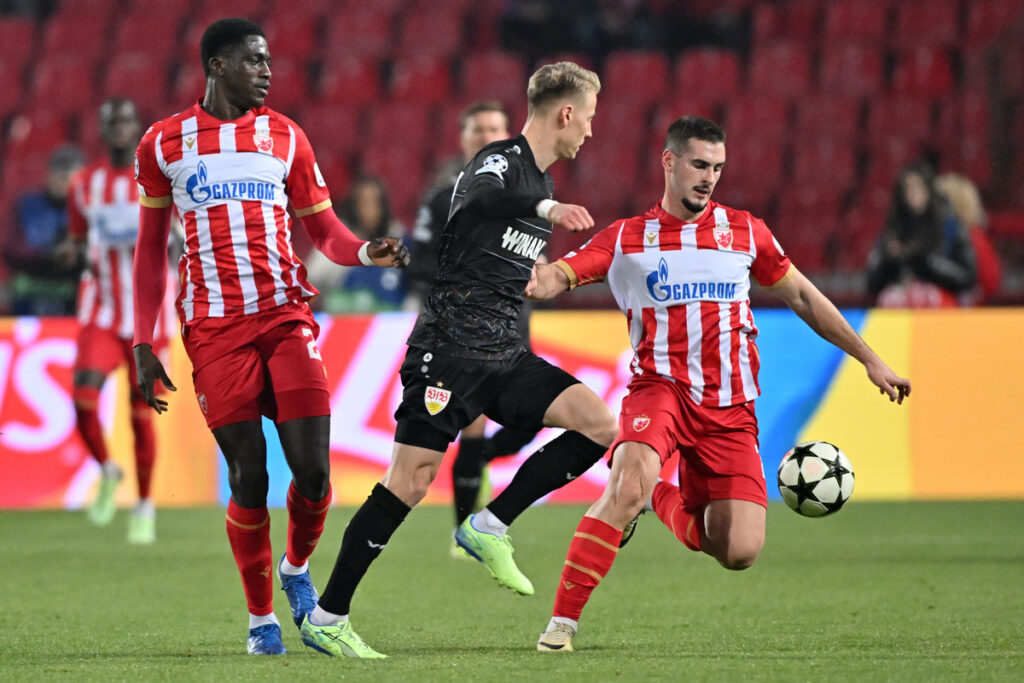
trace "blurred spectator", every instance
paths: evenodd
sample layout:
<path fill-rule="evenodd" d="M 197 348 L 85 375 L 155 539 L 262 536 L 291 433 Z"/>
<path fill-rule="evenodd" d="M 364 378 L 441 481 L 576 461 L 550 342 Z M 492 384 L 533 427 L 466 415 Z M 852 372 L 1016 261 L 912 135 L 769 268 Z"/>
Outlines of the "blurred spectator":
<path fill-rule="evenodd" d="M 68 234 L 67 195 L 72 175 L 81 167 L 84 161 L 82 153 L 74 146 L 66 145 L 58 148 L 51 155 L 44 187 L 21 197 L 16 203 L 13 226 L 7 232 L 2 256 L 10 272 L 9 286 L 12 312 L 16 315 L 38 315 L 63 316 L 75 314 L 76 296 L 81 263 L 71 251 L 58 249 Z"/>
<path fill-rule="evenodd" d="M 965 228 L 953 210 L 948 199 L 936 189 L 934 170 L 924 162 L 913 162 L 902 171 L 895 186 L 886 224 L 868 260 L 867 284 L 870 293 L 879 307 L 941 307 L 958 305 L 957 297 L 973 288 L 978 281 L 975 254 Z"/>
<path fill-rule="evenodd" d="M 999 257 L 987 233 L 988 222 L 979 192 L 973 182 L 961 175 L 954 173 L 947 173 L 939 176 L 936 181 L 936 188 L 949 199 L 953 209 L 965 227 L 975 252 L 977 267 L 977 286 L 962 298 L 961 303 L 968 305 L 977 305 L 990 300 L 999 291 L 1002 275 L 1002 270 Z"/>
<path fill-rule="evenodd" d="M 400 309 L 405 293 L 403 272 L 397 269 L 358 266 L 350 267 L 340 266 L 332 262 L 318 250 L 313 250 L 304 260 L 310 282 L 323 293 L 316 301 L 318 309 L 330 313 L 367 313 Z M 374 177 L 364 176 L 354 182 L 338 211 L 340 218 L 359 239 L 371 240 L 380 237 L 404 237 L 404 227 L 392 218 L 387 190 L 383 182 Z"/>

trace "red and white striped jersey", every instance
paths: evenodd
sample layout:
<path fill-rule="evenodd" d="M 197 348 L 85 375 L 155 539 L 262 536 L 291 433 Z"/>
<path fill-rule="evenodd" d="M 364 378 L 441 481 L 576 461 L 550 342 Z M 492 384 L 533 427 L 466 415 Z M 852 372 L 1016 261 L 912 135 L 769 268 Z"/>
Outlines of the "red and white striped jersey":
<path fill-rule="evenodd" d="M 187 110 L 152 125 L 138 147 L 136 173 L 143 206 L 167 206 L 172 198 L 185 232 L 184 252 L 179 262 L 180 291 L 177 306 L 183 323 L 197 318 L 247 315 L 282 305 L 289 301 L 309 299 L 319 292 L 306 281 L 305 271 L 291 243 L 291 221 L 287 210 L 289 202 L 298 217 L 331 207 L 328 189 L 317 167 L 309 141 L 296 123 L 267 107 L 252 109 L 238 119 L 226 122 L 208 115 L 198 103 Z"/>
<path fill-rule="evenodd" d="M 124 340 L 133 337 L 133 308 L 132 275 L 134 249 L 139 230 L 138 192 L 132 168 L 114 168 L 106 159 L 87 166 L 74 176 L 70 185 L 68 207 L 69 233 L 86 242 L 86 267 L 83 271 L 79 288 L 78 320 L 81 325 L 92 325 L 113 331 Z M 173 308 L 167 303 L 158 319 L 155 339 L 167 339 L 171 331 L 165 328 L 173 318 Z M 172 301 L 168 296 L 164 302 Z"/>
<path fill-rule="evenodd" d="M 684 384 L 694 402 L 707 406 L 727 407 L 751 400 L 760 395 L 757 377 L 759 363 L 755 340 L 757 334 L 749 304 L 750 277 L 763 286 L 776 285 L 788 271 L 791 262 L 762 220 L 740 211 L 711 202 L 696 223 L 686 223 L 662 210 L 661 203 L 641 216 L 618 221 L 596 235 L 590 242 L 556 262 L 570 278 L 571 286 L 606 280 L 621 310 L 626 314 L 634 357 L 631 367 L 634 375 L 658 375 Z"/>

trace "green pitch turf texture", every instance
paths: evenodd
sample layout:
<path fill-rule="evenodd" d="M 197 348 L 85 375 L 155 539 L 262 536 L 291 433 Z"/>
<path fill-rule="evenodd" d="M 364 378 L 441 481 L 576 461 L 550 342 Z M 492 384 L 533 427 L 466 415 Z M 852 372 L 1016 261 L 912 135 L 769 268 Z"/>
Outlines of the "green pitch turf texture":
<path fill-rule="evenodd" d="M 391 657 L 384 661 L 333 660 L 303 646 L 275 579 L 275 606 L 290 654 L 280 657 L 246 656 L 247 619 L 240 583 L 228 549 L 221 509 L 160 510 L 156 546 L 135 547 L 125 544 L 126 511 L 104 530 L 88 526 L 83 512 L 0 512 L 0 680 L 171 680 L 318 681 L 335 679 L 414 681 L 650 680 L 697 681 L 1024 680 L 1024 502 L 932 503 L 854 503 L 833 517 L 805 520 L 777 503 L 770 506 L 767 544 L 756 566 L 743 572 L 726 572 L 709 557 L 686 551 L 650 513 L 584 612 L 576 653 L 537 653 L 534 645 L 548 618 L 566 547 L 583 508 L 537 507 L 525 513 L 512 530 L 520 566 L 538 587 L 535 596 L 521 597 L 498 587 L 479 564 L 448 558 L 450 510 L 438 507 L 416 509 L 364 580 L 353 606 L 353 624 L 368 643 Z M 351 509 L 334 509 L 311 567 L 316 584 L 325 584 Z M 283 510 L 273 511 L 275 557 L 282 552 L 286 525 Z"/>

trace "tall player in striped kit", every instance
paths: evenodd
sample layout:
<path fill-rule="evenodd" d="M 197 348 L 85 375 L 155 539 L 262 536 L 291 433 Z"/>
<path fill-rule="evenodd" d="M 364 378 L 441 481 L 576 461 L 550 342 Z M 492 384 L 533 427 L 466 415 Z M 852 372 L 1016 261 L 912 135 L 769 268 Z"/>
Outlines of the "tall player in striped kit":
<path fill-rule="evenodd" d="M 308 560 L 320 536 L 331 499 L 329 472 L 330 395 L 316 338 L 318 329 L 306 301 L 316 293 L 292 247 L 289 208 L 298 216 L 314 243 L 329 258 L 342 265 L 404 266 L 408 260 L 406 248 L 397 239 L 358 240 L 334 215 L 328 190 L 305 134 L 292 120 L 264 106 L 271 82 L 270 52 L 261 27 L 245 19 L 222 19 L 210 25 L 201 38 L 200 53 L 208 84 L 203 99 L 188 109 L 151 126 L 136 151 L 142 220 L 134 274 L 136 297 L 135 357 L 140 387 L 157 414 L 167 409 L 167 402 L 152 393 L 157 379 L 174 390 L 147 336 L 162 293 L 166 241 L 173 204 L 184 225 L 185 250 L 178 267 L 181 283 L 177 305 L 185 348 L 193 364 L 193 380 L 199 404 L 227 462 L 231 494 L 226 521 L 227 535 L 241 576 L 249 613 L 249 654 L 284 654 L 280 628 L 272 606 L 273 573 L 279 576 L 297 625 L 319 598 L 309 577 Z M 271 549 L 267 497 L 266 447 L 261 424 L 261 414 L 274 420 L 293 479 L 286 498 L 289 517 L 286 552 L 275 565 Z"/>
<path fill-rule="evenodd" d="M 794 267 L 762 220 L 710 200 L 725 163 L 725 133 L 714 122 L 688 115 L 671 124 L 661 159 L 665 180 L 663 199 L 644 215 L 614 222 L 580 250 L 539 268 L 527 291 L 531 298 L 544 300 L 582 284 L 606 280 L 626 319 L 634 355 L 629 392 L 622 405 L 619 434 L 612 447 L 612 469 L 605 493 L 585 514 L 572 539 L 555 598 L 553 616 L 537 645 L 539 651 L 571 651 L 580 615 L 595 586 L 607 574 L 622 543 L 623 533 L 649 502 L 656 514 L 689 549 L 708 553 L 727 569 L 742 570 L 753 564 L 764 543 L 766 494 L 753 401 L 759 394 L 756 330 L 747 298 L 751 279 L 776 294 L 818 334 L 864 364 L 870 382 L 899 404 L 911 391 L 910 381 L 895 374 L 862 340 L 831 302 Z M 679 449 L 679 488 L 658 478 L 662 464 Z"/>
<path fill-rule="evenodd" d="M 142 130 L 134 102 L 123 98 L 113 98 L 103 103 L 99 111 L 100 135 L 109 155 L 83 168 L 72 180 L 68 202 L 69 236 L 75 252 L 85 251 L 87 265 L 82 274 L 78 306 L 79 329 L 73 379 L 73 394 L 78 430 L 92 456 L 101 466 L 100 485 L 95 499 L 88 510 L 89 519 L 98 526 L 110 523 L 115 511 L 114 492 L 123 475 L 117 464 L 109 457 L 98 414 L 99 395 L 108 375 L 124 363 L 130 368 L 130 406 L 139 501 L 129 519 L 128 541 L 134 543 L 155 542 L 155 511 L 149 495 L 156 452 L 152 422 L 146 400 L 136 386 L 132 359 L 133 311 L 131 274 L 134 248 L 139 229 L 138 192 L 133 173 L 133 154 Z M 150 332 L 158 349 L 163 347 L 170 331 L 167 327 L 173 313 L 166 304 L 155 329 Z"/>

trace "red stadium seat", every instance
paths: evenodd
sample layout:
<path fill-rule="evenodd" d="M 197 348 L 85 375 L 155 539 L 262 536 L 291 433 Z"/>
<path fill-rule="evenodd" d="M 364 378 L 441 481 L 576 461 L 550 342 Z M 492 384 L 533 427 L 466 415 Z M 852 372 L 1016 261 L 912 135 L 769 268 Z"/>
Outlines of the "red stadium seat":
<path fill-rule="evenodd" d="M 884 70 L 883 57 L 877 47 L 866 44 L 840 42 L 827 45 L 824 49 L 819 74 L 819 91 L 833 95 L 860 96 L 872 94 L 879 90 L 882 86 Z"/>
<path fill-rule="evenodd" d="M 862 185 L 866 188 L 876 188 L 883 193 L 890 192 L 901 170 L 906 164 L 920 156 L 922 149 L 920 143 L 908 140 L 905 136 L 897 135 L 891 135 L 886 137 L 868 136 L 869 146 L 865 151 L 867 163 L 866 173 Z"/>
<path fill-rule="evenodd" d="M 894 30 L 892 37 L 897 43 L 905 46 L 916 45 L 942 45 L 949 46 L 956 43 L 959 35 L 959 2 L 936 2 L 932 0 L 902 0 L 894 4 L 895 18 Z"/>
<path fill-rule="evenodd" d="M 756 136 L 727 138 L 727 160 L 714 198 L 728 205 L 741 207 L 762 216 L 766 215 L 773 196 L 783 186 L 784 176 L 783 156 L 786 148 L 782 141 L 771 139 L 761 139 Z"/>
<path fill-rule="evenodd" d="M 823 225 L 833 224 L 839 219 L 846 189 L 842 187 L 795 183 L 793 187 L 788 187 L 779 193 L 777 212 L 780 218 L 793 215 L 803 215 L 815 213 L 821 216 Z"/>
<path fill-rule="evenodd" d="M 118 27 L 112 53 L 114 60 L 126 53 L 147 53 L 152 56 L 166 57 L 178 53 L 177 34 L 183 18 L 170 13 L 162 14 L 158 11 L 152 13 L 147 10 L 140 10 L 126 15 Z M 198 43 L 192 47 L 196 63 L 198 63 Z"/>
<path fill-rule="evenodd" d="M 189 107 L 204 96 L 206 83 L 204 74 L 199 64 L 199 59 L 196 55 L 195 63 L 181 64 L 171 87 L 170 99 L 172 105 L 171 109 L 177 112 Z"/>
<path fill-rule="evenodd" d="M 965 43 L 966 47 L 971 48 L 982 46 L 1006 32 L 1011 25 L 1012 20 L 1024 12 L 1024 3 L 1020 0 L 972 0 L 966 3 L 966 34 Z"/>
<path fill-rule="evenodd" d="M 795 138 L 824 136 L 829 135 L 842 139 L 851 139 L 855 137 L 860 116 L 860 103 L 858 98 L 824 94 L 820 95 L 809 95 L 796 100 L 796 116 L 793 134 Z"/>
<path fill-rule="evenodd" d="M 393 214 L 406 225 L 410 224 L 415 216 L 419 199 L 425 188 L 424 158 L 421 153 L 404 145 L 392 145 L 388 147 L 376 146 L 367 147 L 360 161 L 360 173 L 380 177 L 388 188 Z"/>
<path fill-rule="evenodd" d="M 373 105 L 368 111 L 369 127 L 363 141 L 366 146 L 390 149 L 401 147 L 414 150 L 418 153 L 426 149 L 428 140 L 433 140 L 434 126 L 433 106 L 423 103 L 402 103 L 386 100 Z"/>
<path fill-rule="evenodd" d="M 938 117 L 935 139 L 952 141 L 962 135 L 968 135 L 989 129 L 991 125 L 988 94 L 981 90 L 971 90 L 954 94 L 939 101 Z"/>
<path fill-rule="evenodd" d="M 91 62 L 71 56 L 56 56 L 38 63 L 32 78 L 32 99 L 34 107 L 49 108 L 59 112 L 68 113 L 76 111 L 91 104 L 95 95 L 95 69 Z"/>
<path fill-rule="evenodd" d="M 638 147 L 630 137 L 596 136 L 584 144 L 574 165 L 573 184 L 578 189 L 585 204 L 599 225 L 621 216 L 625 201 L 630 194 L 643 193 L 649 189 L 634 186 L 638 168 Z"/>
<path fill-rule="evenodd" d="M 496 99 L 505 103 L 516 102 L 525 99 L 527 76 L 523 63 L 516 55 L 503 52 L 489 52 L 467 56 L 462 63 L 461 92 L 465 99 Z"/>
<path fill-rule="evenodd" d="M 3 47 L 2 57 L 7 68 L 21 69 L 30 57 L 35 43 L 36 33 L 35 24 L 32 20 L 25 18 L 0 16 L 0 43 Z"/>
<path fill-rule="evenodd" d="M 262 24 L 274 62 L 284 58 L 307 61 L 320 51 L 320 43 L 318 33 L 318 18 L 303 14 L 296 14 L 289 10 L 284 13 L 270 14 Z M 292 2 L 293 6 L 303 4 Z"/>
<path fill-rule="evenodd" d="M 830 251 L 828 245 L 839 222 L 839 217 L 824 217 L 816 212 L 808 212 L 776 217 L 770 227 L 781 245 L 796 267 L 804 272 L 812 273 L 824 270 L 831 265 L 827 256 Z"/>
<path fill-rule="evenodd" d="M 748 73 L 748 87 L 751 92 L 792 98 L 804 94 L 810 82 L 811 67 L 809 54 L 804 46 L 792 42 L 776 41 L 754 51 L 751 57 Z"/>
<path fill-rule="evenodd" d="M 897 94 L 869 100 L 867 119 L 867 137 L 882 138 L 898 135 L 913 143 L 921 143 L 929 137 L 931 128 L 931 107 L 929 101 L 922 98 L 905 95 Z"/>
<path fill-rule="evenodd" d="M 322 65 L 320 76 L 320 94 L 324 101 L 331 103 L 361 104 L 377 100 L 381 93 L 379 64 L 374 58 L 350 56 L 342 56 L 326 60 Z"/>
<path fill-rule="evenodd" d="M 302 109 L 296 113 L 296 120 L 306 133 L 319 159 L 320 150 L 333 150 L 334 153 L 348 155 L 356 152 L 364 145 L 361 110 L 359 106 L 353 105 L 317 104 Z"/>
<path fill-rule="evenodd" d="M 47 59 L 54 58 L 70 57 L 93 64 L 102 56 L 106 56 L 106 44 L 102 38 L 110 33 L 111 26 L 106 16 L 99 14 L 85 14 L 81 16 L 58 13 L 45 25 L 42 50 Z M 89 35 L 92 39 L 82 39 Z"/>
<path fill-rule="evenodd" d="M 785 3 L 772 3 L 762 2 L 755 4 L 752 10 L 752 43 L 755 48 L 759 48 L 778 39 L 781 35 L 797 43 L 808 47 L 814 44 L 817 38 L 818 16 L 820 3 L 815 0 L 796 0 Z"/>
<path fill-rule="evenodd" d="M 836 265 L 843 270 L 852 271 L 863 271 L 867 263 L 868 257 L 877 239 L 885 220 L 885 213 L 875 209 L 854 204 L 843 216 L 839 224 L 838 236 L 841 247 L 837 250 L 838 259 Z"/>
<path fill-rule="evenodd" d="M 602 85 L 615 92 L 629 92 L 633 98 L 645 103 L 653 102 L 662 98 L 668 89 L 669 83 L 669 64 L 667 58 L 661 53 L 641 51 L 617 51 L 611 53 L 605 63 Z"/>
<path fill-rule="evenodd" d="M 151 53 L 119 53 L 117 57 L 109 63 L 103 92 L 106 97 L 120 95 L 133 100 L 139 108 L 153 110 L 163 104 L 167 93 L 167 67 L 164 59 L 156 57 Z"/>
<path fill-rule="evenodd" d="M 756 135 L 762 139 L 783 139 L 788 129 L 789 103 L 785 100 L 773 97 L 742 96 L 731 100 L 727 103 L 724 118 L 724 126 L 728 136 L 738 140 L 744 139 L 749 135 Z"/>
<path fill-rule="evenodd" d="M 60 141 L 50 141 L 43 147 L 36 147 L 19 154 L 5 154 L 5 159 L 0 177 L 0 195 L 15 200 L 23 194 L 40 188 L 45 180 L 48 167 L 48 157 L 53 148 L 58 145 Z"/>
<path fill-rule="evenodd" d="M 677 93 L 682 93 L 689 97 L 717 103 L 732 97 L 739 92 L 741 69 L 739 59 L 733 51 L 711 48 L 700 48 L 684 52 L 677 60 L 675 68 L 675 87 Z"/>
<path fill-rule="evenodd" d="M 902 52 L 898 57 L 893 76 L 893 91 L 933 98 L 939 98 L 948 94 L 954 85 L 952 68 L 949 57 L 944 49 L 922 45 Z"/>
<path fill-rule="evenodd" d="M 707 100 L 684 97 L 678 97 L 672 100 L 664 102 L 656 107 L 651 120 L 649 132 L 656 146 L 663 145 L 668 129 L 672 122 L 683 116 L 693 114 L 717 121 L 721 119 L 718 115 L 718 107 L 714 106 Z M 601 106 L 599 101 L 597 115 L 602 117 Z M 594 120 L 599 126 L 598 118 Z"/>
<path fill-rule="evenodd" d="M 311 91 L 308 66 L 301 58 L 290 59 L 273 57 L 271 67 L 271 85 L 267 101 L 267 106 L 287 114 L 301 108 L 302 104 L 307 101 Z"/>
<path fill-rule="evenodd" d="M 395 62 L 392 71 L 391 95 L 398 102 L 424 102 L 437 103 L 447 99 L 451 90 L 449 59 L 430 55 L 407 56 Z"/>
<path fill-rule="evenodd" d="M 888 34 L 889 20 L 889 3 L 885 0 L 834 0 L 825 4 L 825 25 L 824 36 L 826 45 L 835 45 L 837 41 L 844 43 L 851 40 L 873 43 L 882 43 Z"/>
<path fill-rule="evenodd" d="M 793 182 L 796 188 L 813 187 L 826 195 L 830 192 L 847 190 L 853 183 L 857 173 L 857 157 L 853 140 L 841 138 L 814 138 L 796 137 L 793 142 Z"/>
<path fill-rule="evenodd" d="M 459 50 L 463 33 L 463 17 L 459 14 L 441 10 L 439 6 L 427 6 L 421 9 L 406 14 L 400 18 L 399 39 L 391 48 L 396 55 L 404 57 L 415 55 L 426 55 L 452 58 Z"/>
<path fill-rule="evenodd" d="M 354 10 L 336 13 L 329 15 L 325 35 L 324 51 L 326 58 L 332 61 L 349 56 L 381 58 L 390 55 L 393 49 L 392 26 L 392 14 L 379 8 L 367 5 Z"/>
<path fill-rule="evenodd" d="M 7 93 L 22 93 L 25 89 L 24 85 L 25 81 L 24 77 L 25 67 L 17 58 L 9 62 L 6 55 L 0 55 L 0 92 Z M 22 107 L 21 97 L 13 96 L 8 96 L 0 99 L 0 119 Z"/>

